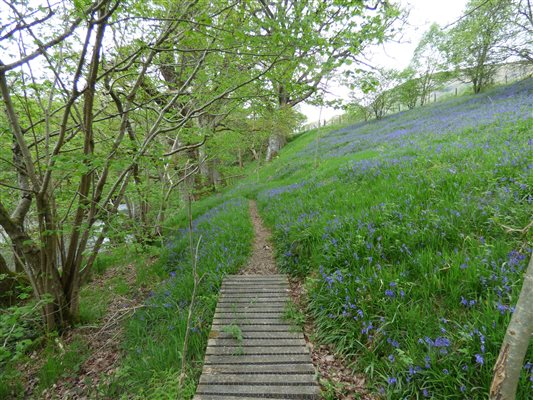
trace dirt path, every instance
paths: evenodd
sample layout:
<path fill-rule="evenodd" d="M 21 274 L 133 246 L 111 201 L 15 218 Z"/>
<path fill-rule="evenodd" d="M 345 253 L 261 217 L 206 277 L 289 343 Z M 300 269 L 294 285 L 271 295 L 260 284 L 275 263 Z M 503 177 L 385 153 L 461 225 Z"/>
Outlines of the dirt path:
<path fill-rule="evenodd" d="M 249 206 L 251 216 L 254 229 L 255 238 L 253 246 L 252 255 L 248 263 L 238 274 L 243 275 L 257 274 L 264 275 L 279 274 L 275 262 L 272 247 L 269 242 L 271 234 L 269 230 L 263 225 L 261 218 L 258 213 L 257 206 L 255 201 L 250 201 Z"/>
<path fill-rule="evenodd" d="M 313 343 L 312 338 L 314 329 L 313 322 L 307 316 L 304 326 L 304 336 L 311 354 L 313 364 L 320 377 L 320 383 L 323 391 L 338 400 L 350 400 L 355 399 L 372 400 L 376 399 L 367 391 L 365 377 L 361 374 L 355 374 L 348 366 L 346 361 L 335 355 L 334 351 L 328 346 Z M 238 274 L 245 275 L 256 274 L 267 275 L 279 274 L 276 266 L 270 239 L 271 233 L 263 224 L 258 212 L 256 202 L 251 200 L 249 204 L 255 235 L 252 255 L 248 263 Z M 301 280 L 291 278 L 289 287 L 292 300 L 304 315 L 305 313 L 307 296 L 303 287 Z"/>

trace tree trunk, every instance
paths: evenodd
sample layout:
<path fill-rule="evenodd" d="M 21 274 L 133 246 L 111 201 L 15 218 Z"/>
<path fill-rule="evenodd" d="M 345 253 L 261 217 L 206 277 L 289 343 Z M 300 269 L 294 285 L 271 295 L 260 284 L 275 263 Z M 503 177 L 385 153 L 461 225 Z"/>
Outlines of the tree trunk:
<path fill-rule="evenodd" d="M 242 150 L 239 146 L 238 151 L 238 164 L 240 169 L 242 170 L 243 168 L 243 163 Z"/>
<path fill-rule="evenodd" d="M 533 299 L 533 254 L 531 256 L 517 304 L 508 327 L 506 333 L 498 358 L 494 367 L 494 375 L 490 390 L 490 400 L 515 400 L 517 387 L 524 360 L 533 335 L 533 308 L 531 305 L 531 299 Z"/>
<path fill-rule="evenodd" d="M 284 145 L 286 140 L 283 136 L 277 133 L 272 133 L 270 137 L 269 138 L 265 161 L 269 162 L 276 156 Z"/>
<path fill-rule="evenodd" d="M 211 186 L 212 182 L 210 170 L 210 166 L 207 161 L 206 149 L 205 145 L 198 147 L 198 155 L 199 169 L 199 173 L 205 186 Z"/>
<path fill-rule="evenodd" d="M 15 279 L 12 272 L 8 267 L 5 259 L 0 253 L 0 304 L 9 304 L 12 298 L 12 292 L 16 283 Z"/>

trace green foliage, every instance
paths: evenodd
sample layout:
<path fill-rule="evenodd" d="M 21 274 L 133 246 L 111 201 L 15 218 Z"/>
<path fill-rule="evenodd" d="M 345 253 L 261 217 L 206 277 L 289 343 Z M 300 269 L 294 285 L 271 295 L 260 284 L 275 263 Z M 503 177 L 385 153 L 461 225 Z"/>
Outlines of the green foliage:
<path fill-rule="evenodd" d="M 69 344 L 63 344 L 59 338 L 50 341 L 44 352 L 45 361 L 38 373 L 39 384 L 37 390 L 38 394 L 55 383 L 60 379 L 70 376 L 75 376 L 78 372 L 80 367 L 86 359 L 88 348 L 87 343 L 81 337 L 75 337 Z"/>
<path fill-rule="evenodd" d="M 27 304 L 9 307 L 10 308 L 0 309 L 0 344 L 3 344 L 0 348 L 0 367 L 2 367 L 5 363 L 18 360 L 34 345 L 34 341 L 39 338 L 42 333 L 40 325 L 39 303 L 33 302 L 28 302 Z"/>
<path fill-rule="evenodd" d="M 229 273 L 236 272 L 249 255 L 253 233 L 246 200 L 236 199 L 224 202 L 219 198 L 211 198 L 195 206 L 194 243 L 202 235 L 198 264 L 198 272 L 201 278 L 194 307 L 187 357 L 189 370 L 179 371 L 190 300 L 194 284 L 192 275 L 188 233 L 186 228 L 181 228 L 169 237 L 162 259 L 160 272 L 164 273 L 164 282 L 150 294 L 144 307 L 127 323 L 124 347 L 125 357 L 115 382 L 106 389 L 109 396 L 124 395 L 140 398 L 153 397 L 166 391 L 170 384 L 166 379 L 170 376 L 178 376 L 183 372 L 188 376 L 182 388 L 173 382 L 174 388 L 169 392 L 179 398 L 191 398 L 194 393 L 194 383 L 200 372 L 203 355 L 216 305 L 218 289 L 224 276 Z M 183 213 L 169 224 L 168 228 L 189 225 Z"/>
<path fill-rule="evenodd" d="M 521 274 L 532 245 L 530 236 L 506 233 L 504 226 L 522 228 L 530 222 L 531 185 L 528 136 L 533 123 L 527 111 L 531 105 L 531 79 L 512 86 L 500 88 L 479 96 L 467 96 L 387 117 L 382 120 L 336 130 L 308 132 L 289 144 L 278 160 L 262 169 L 259 183 L 251 179 L 232 189 L 231 194 L 257 193 L 261 214 L 273 231 L 279 266 L 285 271 L 304 277 L 309 298 L 308 311 L 315 321 L 317 340 L 333 345 L 340 353 L 351 356 L 356 372 L 366 372 L 372 389 L 391 399 L 424 397 L 455 398 L 463 391 L 472 398 L 483 398 L 492 378 L 492 370 L 521 282 Z M 528 371 L 523 369 L 518 399 L 528 399 L 531 394 Z M 319 157 L 317 162 L 312 155 L 317 144 Z M 330 388 L 330 394 L 341 388 Z M 531 348 L 526 359 L 531 360 Z"/>
<path fill-rule="evenodd" d="M 237 325 L 233 324 L 232 325 L 228 325 L 223 327 L 223 332 L 229 334 L 240 344 L 243 342 L 243 337 L 241 328 Z"/>
<path fill-rule="evenodd" d="M 302 329 L 305 323 L 305 315 L 298 307 L 295 303 L 289 302 L 286 307 L 283 314 L 283 318 L 289 321 L 297 327 Z"/>
<path fill-rule="evenodd" d="M 350 109 L 355 111 L 355 115 L 361 114 L 366 121 L 371 114 L 377 119 L 381 119 L 392 109 L 393 105 L 398 99 L 398 90 L 394 90 L 398 85 L 403 77 L 401 73 L 395 70 L 380 69 L 372 72 L 357 70 L 345 72 L 345 82 L 353 89 L 360 88 L 362 95 L 352 94 L 352 103 Z"/>
<path fill-rule="evenodd" d="M 124 265 L 130 262 L 138 259 L 138 253 L 139 251 L 136 244 L 129 245 L 123 245 L 100 253 L 97 257 L 93 265 L 93 272 L 99 275 L 104 273 L 109 267 L 116 266 Z"/>
<path fill-rule="evenodd" d="M 492 83 L 497 64 L 501 63 L 506 60 L 509 54 L 505 49 L 507 43 L 511 40 L 508 29 L 508 22 L 511 9 L 511 2 L 496 0 L 470 0 L 466 6 L 464 18 L 447 33 L 448 38 L 444 43 L 443 47 L 448 63 L 452 66 L 473 85 L 474 93 L 478 93 Z"/>

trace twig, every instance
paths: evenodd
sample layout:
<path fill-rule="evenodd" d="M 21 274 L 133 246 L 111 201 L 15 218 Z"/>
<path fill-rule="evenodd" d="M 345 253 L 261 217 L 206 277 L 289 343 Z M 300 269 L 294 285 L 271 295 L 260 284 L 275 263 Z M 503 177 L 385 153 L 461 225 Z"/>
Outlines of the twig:
<path fill-rule="evenodd" d="M 192 245 L 193 241 L 192 206 L 192 197 L 189 193 L 188 204 L 189 232 L 190 252 L 192 262 L 193 274 L 193 290 L 189 306 L 184 340 L 182 352 L 181 369 L 179 380 L 179 385 L 181 387 L 186 376 L 185 368 L 188 345 L 189 334 L 197 288 L 200 280 L 197 273 L 198 251 L 202 237 L 201 234 L 196 245 L 196 249 L 194 253 Z"/>
<path fill-rule="evenodd" d="M 533 225 L 533 219 L 530 223 L 523 228 L 514 228 L 501 224 L 500 225 L 505 229 L 506 233 L 512 233 L 517 232 L 523 235 L 526 234 Z"/>

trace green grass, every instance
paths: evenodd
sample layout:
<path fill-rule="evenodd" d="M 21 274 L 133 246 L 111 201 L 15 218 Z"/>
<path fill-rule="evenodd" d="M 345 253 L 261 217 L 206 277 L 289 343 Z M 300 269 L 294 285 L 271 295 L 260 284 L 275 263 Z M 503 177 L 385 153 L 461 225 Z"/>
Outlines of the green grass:
<path fill-rule="evenodd" d="M 306 316 L 297 306 L 297 305 L 290 300 L 285 308 L 283 314 L 283 318 L 291 323 L 295 327 L 300 331 L 302 330 L 305 323 Z"/>
<path fill-rule="evenodd" d="M 283 270 L 304 279 L 309 299 L 307 312 L 315 321 L 317 341 L 332 345 L 352 362 L 354 371 L 367 373 L 371 391 L 386 399 L 419 398 L 486 398 L 495 360 L 521 286 L 522 276 L 533 246 L 530 235 L 508 232 L 505 227 L 522 228 L 530 222 L 533 187 L 531 165 L 533 121 L 530 110 L 533 105 L 532 79 L 476 96 L 465 96 L 345 129 L 324 129 L 308 132 L 288 144 L 276 160 L 223 194 L 222 198 L 237 196 L 257 197 L 260 211 L 267 225 L 272 228 L 278 263 Z M 531 373 L 524 368 L 517 399 L 532 397 Z M 527 359 L 533 362 L 533 351 L 530 347 Z"/>
<path fill-rule="evenodd" d="M 246 260 L 250 251 L 253 232 L 248 210 L 248 203 L 243 198 L 222 202 L 217 198 L 206 201 L 195 209 L 194 244 L 201 238 L 198 257 L 198 269 L 201 279 L 193 309 L 193 317 L 187 355 L 187 371 L 180 370 L 184 339 L 187 328 L 187 318 L 194 283 L 192 275 L 187 229 L 178 229 L 188 225 L 185 214 L 178 214 L 166 228 L 175 235 L 169 235 L 164 253 L 159 263 L 159 271 L 164 274 L 164 279 L 156 290 L 151 293 L 144 307 L 127 323 L 124 346 L 125 357 L 115 380 L 106 390 L 107 395 L 114 398 L 191 398 L 194 394 L 196 382 L 200 374 L 205 349 L 221 281 L 226 274 L 235 273 Z M 176 381 L 182 372 L 187 376 L 181 388 Z"/>
<path fill-rule="evenodd" d="M 65 348 L 59 339 L 50 342 L 44 353 L 45 361 L 39 370 L 37 375 L 39 382 L 35 393 L 41 393 L 44 389 L 48 388 L 54 384 L 60 379 L 77 375 L 80 367 L 85 360 L 88 354 L 88 346 L 84 339 L 79 337 L 75 337 L 72 342 Z"/>

